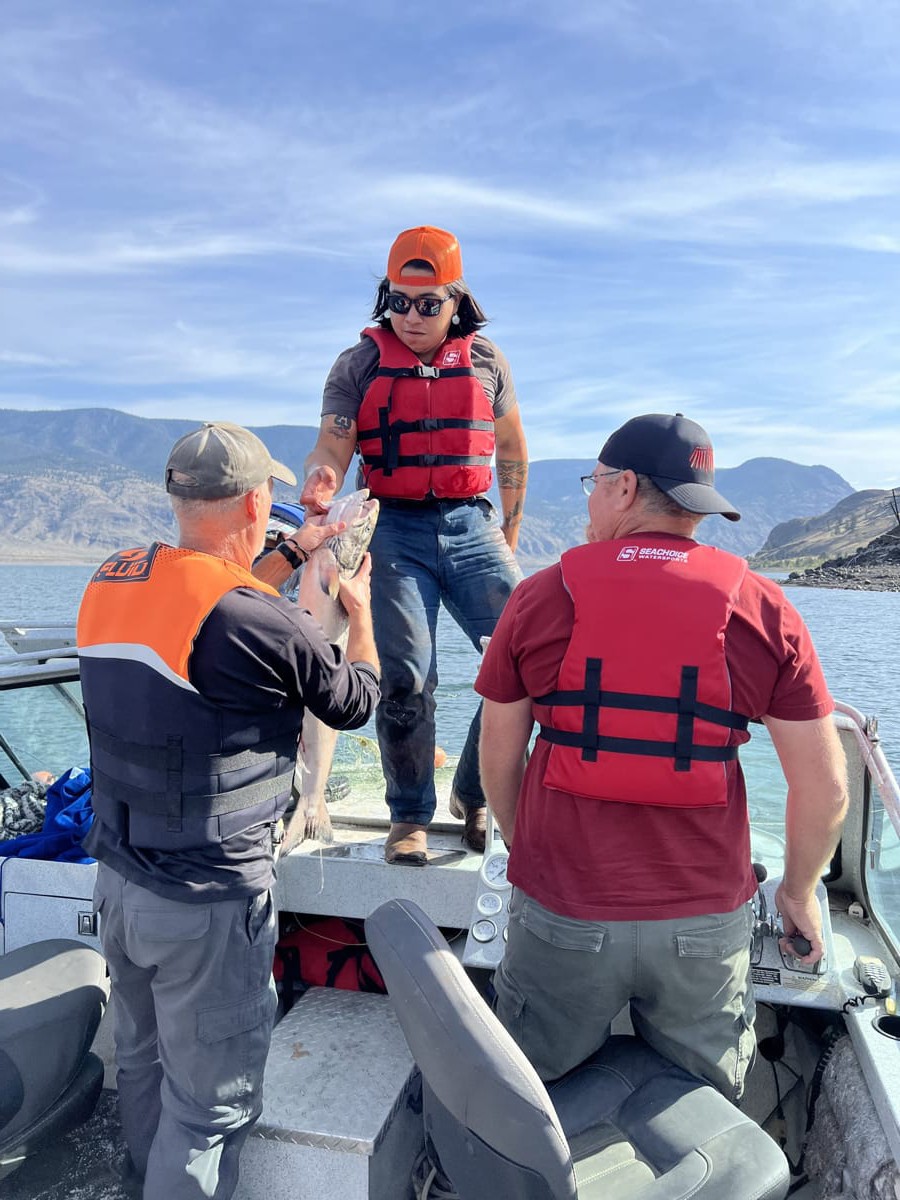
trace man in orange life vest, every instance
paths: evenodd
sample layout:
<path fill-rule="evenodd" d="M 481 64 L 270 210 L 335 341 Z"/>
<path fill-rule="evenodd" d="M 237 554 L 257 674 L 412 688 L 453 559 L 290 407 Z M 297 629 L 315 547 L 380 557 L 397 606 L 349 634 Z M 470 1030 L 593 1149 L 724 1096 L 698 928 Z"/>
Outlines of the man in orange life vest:
<path fill-rule="evenodd" d="M 143 1200 L 227 1199 L 236 1188 L 240 1148 L 261 1110 L 263 1073 L 275 1009 L 272 967 L 277 922 L 271 892 L 281 816 L 288 802 L 301 722 L 307 708 L 323 721 L 342 729 L 363 726 L 379 700 L 378 672 L 369 601 L 369 563 L 340 589 L 351 627 L 346 655 L 328 643 L 316 621 L 249 570 L 264 542 L 274 478 L 296 485 L 295 476 L 248 430 L 220 421 L 191 432 L 176 442 L 166 466 L 166 484 L 180 531 L 179 547 L 160 544 L 119 553 L 98 568 L 85 593 L 77 622 L 82 684 L 90 735 L 95 820 L 84 847 L 99 860 L 95 899 L 115 1003 L 119 1110 L 132 1163 L 144 1180 Z M 292 536 L 289 553 L 298 562 L 342 525 L 306 526 Z M 287 555 L 273 553 L 265 571 L 272 584 L 291 570 Z"/>
<path fill-rule="evenodd" d="M 846 807 L 845 765 L 831 717 L 833 707 L 808 630 L 777 584 L 748 571 L 746 561 L 693 540 L 703 515 L 740 516 L 714 488 L 713 449 L 703 428 L 681 415 L 652 414 L 631 419 L 607 440 L 591 475 L 583 477 L 590 519 L 588 544 L 566 552 L 559 563 L 521 582 L 506 606 L 482 665 L 475 688 L 485 698 L 480 766 L 487 799 L 511 848 L 508 876 L 514 885 L 507 948 L 495 979 L 499 1016 L 545 1079 L 556 1078 L 590 1056 L 607 1039 L 612 1019 L 629 1002 L 635 1029 L 658 1051 L 738 1099 L 754 1047 L 749 951 L 756 880 L 751 865 L 746 791 L 737 753 L 752 718 L 766 723 L 788 783 L 785 873 L 776 897 L 787 935 L 800 932 L 812 945 L 805 962 L 823 955 L 820 914 L 813 890 L 836 845 Z M 535 722 L 540 732 L 526 769 L 524 755 Z"/>

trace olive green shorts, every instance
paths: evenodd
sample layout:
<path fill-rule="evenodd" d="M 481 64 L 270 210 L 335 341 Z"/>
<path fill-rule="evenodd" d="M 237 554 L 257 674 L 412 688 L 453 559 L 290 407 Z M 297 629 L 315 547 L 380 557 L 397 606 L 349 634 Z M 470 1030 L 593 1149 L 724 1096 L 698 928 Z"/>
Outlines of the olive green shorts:
<path fill-rule="evenodd" d="M 750 946 L 754 914 L 749 902 L 733 912 L 657 921 L 592 922 L 557 915 L 516 889 L 511 898 L 507 951 L 494 979 L 497 996 L 496 1013 L 544 1080 L 556 1079 L 591 1056 L 608 1038 L 612 1020 L 629 1003 L 634 1029 L 656 1050 L 685 1069 L 708 1080 L 732 1101 L 738 1101 L 755 1048 L 753 1028 L 755 1010 L 750 973 Z"/>

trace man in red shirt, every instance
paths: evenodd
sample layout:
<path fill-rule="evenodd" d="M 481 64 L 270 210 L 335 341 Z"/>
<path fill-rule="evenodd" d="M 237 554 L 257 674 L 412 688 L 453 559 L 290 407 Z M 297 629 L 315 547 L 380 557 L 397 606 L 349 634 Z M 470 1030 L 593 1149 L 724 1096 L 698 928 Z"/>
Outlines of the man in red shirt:
<path fill-rule="evenodd" d="M 475 688 L 485 699 L 480 769 L 488 801 L 511 848 L 508 876 L 514 885 L 506 955 L 495 977 L 498 1014 L 545 1080 L 558 1077 L 588 1057 L 606 1041 L 612 1019 L 629 1001 L 635 1030 L 661 1053 L 738 1099 L 754 1045 L 749 953 L 754 891 L 746 790 L 736 751 L 748 739 L 747 720 L 762 720 L 769 730 L 788 784 L 785 873 L 776 897 L 787 935 L 800 932 L 812 945 L 803 961 L 816 962 L 824 952 L 815 887 L 839 837 L 847 802 L 844 758 L 830 715 L 833 707 L 808 630 L 777 584 L 749 571 L 744 560 L 694 541 L 696 526 L 710 512 L 735 520 L 740 516 L 714 488 L 713 449 L 703 428 L 681 415 L 652 414 L 630 420 L 609 438 L 584 486 L 589 496 L 588 543 L 517 585 L 485 655 Z M 523 760 L 535 722 L 541 727 L 527 769 Z"/>

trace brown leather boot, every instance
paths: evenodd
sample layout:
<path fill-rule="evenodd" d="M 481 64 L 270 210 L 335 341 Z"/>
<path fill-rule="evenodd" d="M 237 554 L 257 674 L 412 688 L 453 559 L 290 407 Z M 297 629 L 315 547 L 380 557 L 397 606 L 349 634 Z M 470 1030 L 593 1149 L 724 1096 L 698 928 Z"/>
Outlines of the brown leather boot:
<path fill-rule="evenodd" d="M 385 842 L 384 859 L 388 864 L 426 867 L 428 861 L 427 850 L 426 826 L 418 824 L 402 822 L 392 822 L 388 836 Z"/>
<path fill-rule="evenodd" d="M 486 811 L 484 806 L 472 809 L 466 808 L 455 791 L 451 790 L 449 801 L 449 812 L 455 817 L 466 821 L 461 841 L 476 853 L 484 853 L 486 841 Z"/>

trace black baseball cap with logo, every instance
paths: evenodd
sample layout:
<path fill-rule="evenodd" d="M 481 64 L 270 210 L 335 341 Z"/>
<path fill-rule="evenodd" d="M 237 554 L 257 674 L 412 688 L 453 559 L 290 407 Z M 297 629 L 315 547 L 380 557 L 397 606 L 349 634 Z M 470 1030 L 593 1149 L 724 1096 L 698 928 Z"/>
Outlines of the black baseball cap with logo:
<path fill-rule="evenodd" d="M 705 515 L 720 514 L 732 521 L 740 520 L 740 514 L 714 487 L 714 457 L 712 444 L 706 431 L 695 422 L 677 413 L 642 415 L 629 420 L 609 437 L 597 459 L 607 467 L 632 471 L 648 476 L 657 487 L 688 512 Z"/>

